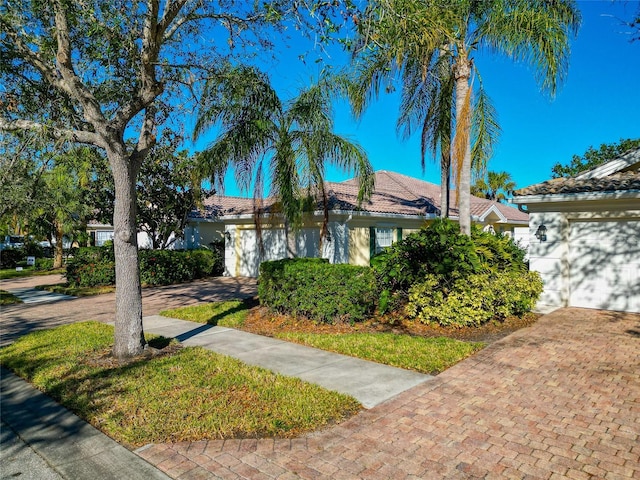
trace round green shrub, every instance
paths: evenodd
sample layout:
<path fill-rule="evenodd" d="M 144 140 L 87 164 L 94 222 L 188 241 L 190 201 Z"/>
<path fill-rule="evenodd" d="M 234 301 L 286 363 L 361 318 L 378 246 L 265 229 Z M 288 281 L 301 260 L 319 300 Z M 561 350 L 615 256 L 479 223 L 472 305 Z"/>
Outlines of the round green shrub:
<path fill-rule="evenodd" d="M 543 288 L 541 278 L 537 272 L 506 272 L 473 274 L 452 281 L 441 275 L 427 275 L 423 281 L 410 288 L 408 301 L 404 309 L 408 316 L 427 324 L 434 323 L 444 326 L 456 326 L 461 327 L 478 326 L 492 319 L 500 320 L 512 315 L 521 315 L 532 309 Z"/>

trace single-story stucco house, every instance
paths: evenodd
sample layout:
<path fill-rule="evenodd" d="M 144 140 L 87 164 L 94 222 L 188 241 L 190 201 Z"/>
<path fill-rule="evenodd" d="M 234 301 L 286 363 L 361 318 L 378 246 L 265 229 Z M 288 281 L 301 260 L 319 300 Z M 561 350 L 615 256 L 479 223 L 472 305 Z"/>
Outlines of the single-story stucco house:
<path fill-rule="evenodd" d="M 321 241 L 320 234 L 324 211 L 319 207 L 298 232 L 285 235 L 284 226 L 276 215 L 264 214 L 261 224 L 262 251 L 259 247 L 252 199 L 216 195 L 206 201 L 203 210 L 194 212 L 185 231 L 187 242 L 204 245 L 218 238 L 225 238 L 225 276 L 257 276 L 260 262 L 294 256 L 320 257 L 327 258 L 332 263 L 348 263 L 356 265 L 368 265 L 371 256 L 387 246 L 422 227 L 426 223 L 440 215 L 440 186 L 390 171 L 376 171 L 375 176 L 375 190 L 370 200 L 357 207 L 358 184 L 356 179 L 339 182 L 327 182 L 325 186 L 329 205 L 328 240 Z M 509 234 L 525 243 L 528 236 L 528 215 L 511 206 L 472 196 L 471 207 L 473 222 L 495 231 Z M 451 208 L 451 218 L 457 220 L 458 210 Z M 266 200 L 261 207 L 268 212 L 270 206 Z M 452 204 L 456 196 L 452 193 Z"/>
<path fill-rule="evenodd" d="M 198 248 L 223 239 L 225 243 L 225 275 L 257 277 L 261 261 L 294 257 L 323 257 L 334 263 L 347 263 L 357 265 L 369 265 L 370 258 L 385 247 L 417 230 L 440 215 L 440 189 L 438 185 L 389 171 L 376 171 L 375 176 L 375 189 L 371 199 L 358 207 L 358 183 L 356 179 L 339 182 L 326 182 L 325 186 L 329 207 L 328 229 L 329 238 L 321 242 L 320 233 L 325 215 L 320 204 L 299 231 L 285 235 L 284 225 L 277 214 L 270 213 L 272 204 L 267 198 L 258 209 L 263 212 L 258 233 L 255 220 L 256 205 L 252 198 L 215 195 L 207 199 L 202 208 L 191 212 L 183 237 L 175 241 L 171 248 L 184 249 Z M 509 205 L 472 196 L 471 203 L 472 221 L 488 229 L 510 235 L 525 248 L 529 237 L 529 215 Z M 93 222 L 87 226 L 95 246 L 113 238 L 113 227 Z M 151 248 L 151 243 L 144 233 L 138 233 L 138 243 L 141 248 Z M 458 210 L 454 206 L 450 211 L 450 218 L 458 220 Z M 455 205 L 455 192 L 451 193 L 451 203 Z M 259 246 L 259 234 L 262 239 L 262 250 Z"/>
<path fill-rule="evenodd" d="M 640 149 L 634 149 L 598 167 L 572 178 L 558 178 L 515 191 L 514 203 L 527 206 L 530 217 L 530 231 L 529 256 L 531 269 L 541 273 L 545 286 L 538 308 L 574 306 L 640 313 Z"/>

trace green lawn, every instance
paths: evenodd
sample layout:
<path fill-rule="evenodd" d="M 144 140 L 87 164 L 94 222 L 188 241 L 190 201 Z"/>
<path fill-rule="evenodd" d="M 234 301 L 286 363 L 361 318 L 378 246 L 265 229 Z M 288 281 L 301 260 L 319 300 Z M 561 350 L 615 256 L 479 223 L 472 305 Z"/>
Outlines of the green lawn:
<path fill-rule="evenodd" d="M 230 327 L 242 327 L 250 308 L 247 302 L 240 300 L 229 300 L 231 301 L 216 302 L 161 311 L 159 315 L 201 323 Z"/>
<path fill-rule="evenodd" d="M 433 338 L 385 333 L 322 334 L 314 333 L 297 333 L 283 332 L 276 335 L 277 338 L 384 364 L 431 374 L 439 373 L 483 348 L 486 344 L 466 342 L 444 337 Z M 201 323 L 240 328 L 249 312 L 248 306 L 240 300 L 226 302 L 216 302 L 171 310 L 162 311 L 160 315 Z"/>
<path fill-rule="evenodd" d="M 9 305 L 13 304 L 22 303 L 22 301 L 17 297 L 10 293 L 3 290 L 0 290 L 0 305 Z"/>
<path fill-rule="evenodd" d="M 344 419 L 362 408 L 355 399 L 300 380 L 276 374 L 200 348 L 182 348 L 173 354 L 135 361 L 125 366 L 99 360 L 110 351 L 113 340 L 113 327 L 96 322 L 85 322 L 32 333 L 20 338 L 13 344 L 0 350 L 0 363 L 32 383 L 38 388 L 119 442 L 135 448 L 150 443 L 186 441 L 215 438 L 278 437 L 296 436 Z"/>
<path fill-rule="evenodd" d="M 4 269 L 0 270 L 0 280 L 24 277 L 34 276 L 38 276 L 56 274 L 62 274 L 66 271 L 64 268 L 52 270 L 37 270 L 33 267 L 23 267 L 23 270 L 19 271 L 15 269 Z"/>
<path fill-rule="evenodd" d="M 321 334 L 295 333 L 287 332 L 275 335 L 278 338 L 299 343 L 317 348 L 397 367 L 429 374 L 437 374 L 482 349 L 485 345 L 481 343 L 465 342 L 445 337 L 429 338 L 415 336 L 386 333 Z"/>

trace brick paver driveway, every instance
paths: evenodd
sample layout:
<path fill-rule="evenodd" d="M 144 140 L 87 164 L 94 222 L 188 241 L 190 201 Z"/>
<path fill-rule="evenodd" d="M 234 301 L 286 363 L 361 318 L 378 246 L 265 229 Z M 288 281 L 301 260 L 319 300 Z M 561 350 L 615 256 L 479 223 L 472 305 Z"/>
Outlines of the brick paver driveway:
<path fill-rule="evenodd" d="M 325 431 L 294 440 L 252 439 L 153 445 L 138 453 L 176 479 L 216 478 L 281 479 L 303 479 L 504 478 L 584 479 L 593 478 L 640 478 L 640 315 L 580 309 L 564 309 L 543 317 L 535 326 L 515 333 L 441 374 L 435 379 L 400 395 L 392 400 Z"/>

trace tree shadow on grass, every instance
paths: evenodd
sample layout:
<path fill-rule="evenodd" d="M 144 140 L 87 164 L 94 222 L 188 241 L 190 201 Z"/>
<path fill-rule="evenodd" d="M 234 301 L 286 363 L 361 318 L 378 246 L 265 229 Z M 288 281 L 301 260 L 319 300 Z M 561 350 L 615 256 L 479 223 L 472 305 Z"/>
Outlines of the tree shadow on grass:
<path fill-rule="evenodd" d="M 225 310 L 210 317 L 206 322 L 207 325 L 216 326 L 218 325 L 219 321 L 226 317 L 240 312 L 247 311 L 260 304 L 256 297 L 252 298 L 246 299 L 241 300 L 239 304 L 233 307 L 225 309 Z"/>

